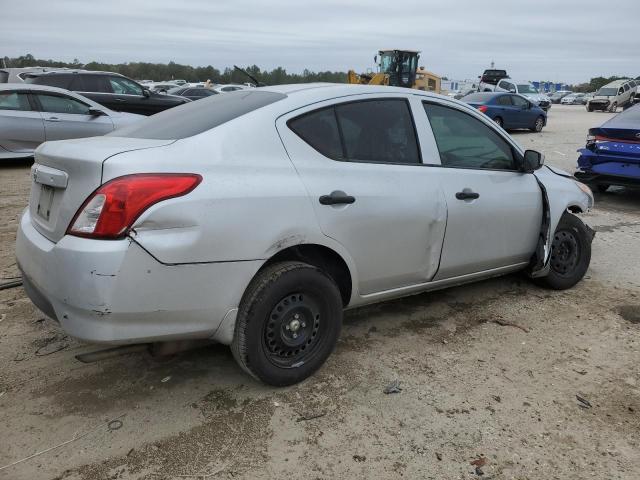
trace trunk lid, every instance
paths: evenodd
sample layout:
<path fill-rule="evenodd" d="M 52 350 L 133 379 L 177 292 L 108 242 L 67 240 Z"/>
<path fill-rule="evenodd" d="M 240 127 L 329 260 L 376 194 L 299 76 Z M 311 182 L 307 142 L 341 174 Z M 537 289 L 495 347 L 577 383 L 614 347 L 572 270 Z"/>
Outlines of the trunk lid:
<path fill-rule="evenodd" d="M 81 139 L 51 142 L 46 142 L 35 151 L 35 162 L 31 170 L 32 183 L 29 204 L 32 223 L 37 230 L 51 241 L 56 242 L 64 236 L 69 224 L 86 198 L 102 184 L 102 174 L 104 162 L 115 155 L 131 151 L 159 147 L 173 143 L 175 140 L 156 140 L 116 137 L 94 137 Z"/>

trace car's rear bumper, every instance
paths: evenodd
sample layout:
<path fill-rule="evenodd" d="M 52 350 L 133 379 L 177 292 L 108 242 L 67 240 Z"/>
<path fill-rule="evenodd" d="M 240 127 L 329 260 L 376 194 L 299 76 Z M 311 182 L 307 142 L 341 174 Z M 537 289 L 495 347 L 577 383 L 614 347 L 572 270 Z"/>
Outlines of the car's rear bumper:
<path fill-rule="evenodd" d="M 74 337 L 97 343 L 123 344 L 213 337 L 225 315 L 237 307 L 246 286 L 262 263 L 258 261 L 171 265 L 161 264 L 130 238 L 115 241 L 95 240 L 65 235 L 57 244 L 50 241 L 36 230 L 31 223 L 29 211 L 25 211 L 20 222 L 16 244 L 16 254 L 26 293 L 40 310 L 60 323 L 63 329 Z"/>

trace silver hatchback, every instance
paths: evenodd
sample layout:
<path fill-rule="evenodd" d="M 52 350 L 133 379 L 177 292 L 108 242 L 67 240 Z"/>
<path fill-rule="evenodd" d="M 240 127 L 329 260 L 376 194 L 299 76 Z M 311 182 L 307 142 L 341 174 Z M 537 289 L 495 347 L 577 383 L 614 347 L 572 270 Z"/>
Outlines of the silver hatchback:
<path fill-rule="evenodd" d="M 587 211 L 594 202 L 590 189 L 562 171 L 544 165 L 541 153 L 523 150 L 507 133 L 470 105 L 434 94 L 401 88 L 320 84 L 259 88 L 218 95 L 169 110 L 102 137 L 46 143 L 36 151 L 30 202 L 21 219 L 17 240 L 17 257 L 26 290 L 33 302 L 72 335 L 95 343 L 126 344 L 208 339 L 230 345 L 239 364 L 252 376 L 275 386 L 300 382 L 320 367 L 332 351 L 340 333 L 343 309 L 478 280 L 521 270 L 550 288 L 570 288 L 583 277 L 590 263 L 592 232 L 574 213 Z"/>

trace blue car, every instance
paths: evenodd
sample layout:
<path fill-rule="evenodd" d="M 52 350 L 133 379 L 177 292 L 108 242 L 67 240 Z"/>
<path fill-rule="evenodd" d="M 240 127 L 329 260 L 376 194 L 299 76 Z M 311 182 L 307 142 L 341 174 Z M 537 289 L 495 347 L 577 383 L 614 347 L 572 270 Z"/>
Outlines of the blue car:
<path fill-rule="evenodd" d="M 585 183 L 593 184 L 603 193 L 610 185 L 627 186 L 640 186 L 640 104 L 618 114 L 599 127 L 590 129 L 585 148 L 579 150 L 578 169 L 574 175 Z"/>
<path fill-rule="evenodd" d="M 465 96 L 461 100 L 471 105 L 487 115 L 495 122 L 506 130 L 513 129 L 527 129 L 537 132 L 541 132 L 547 121 L 547 116 L 546 112 L 525 97 L 521 95 L 509 93 L 480 92 Z"/>

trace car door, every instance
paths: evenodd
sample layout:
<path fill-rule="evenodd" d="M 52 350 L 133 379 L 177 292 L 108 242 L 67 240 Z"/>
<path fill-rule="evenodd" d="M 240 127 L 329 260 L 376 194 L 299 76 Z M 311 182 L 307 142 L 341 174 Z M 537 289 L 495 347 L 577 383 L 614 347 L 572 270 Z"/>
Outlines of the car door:
<path fill-rule="evenodd" d="M 364 295 L 430 281 L 436 273 L 441 251 L 446 219 L 446 207 L 437 176 L 422 163 L 408 96 L 389 94 L 380 97 L 358 96 L 316 104 L 285 115 L 277 121 L 277 128 L 287 151 L 307 190 L 322 232 L 342 245 L 354 262 L 359 293 Z"/>
<path fill-rule="evenodd" d="M 67 95 L 51 92 L 34 92 L 44 120 L 46 141 L 104 135 L 114 129 L 113 123 L 108 115 L 92 115 L 88 113 L 91 106 Z"/>
<path fill-rule="evenodd" d="M 108 76 L 108 81 L 112 90 L 115 104 L 119 106 L 116 110 L 139 114 L 147 115 L 155 113 L 159 111 L 150 97 L 145 96 L 143 88 L 135 82 L 124 77 L 114 76 Z"/>
<path fill-rule="evenodd" d="M 534 124 L 539 114 L 532 109 L 532 103 L 524 97 L 517 95 L 510 95 L 514 110 L 514 120 L 515 128 L 531 128 Z"/>
<path fill-rule="evenodd" d="M 499 96 L 495 100 L 495 108 L 497 112 L 495 116 L 493 117 L 494 119 L 499 116 L 503 121 L 503 128 L 507 129 L 512 128 L 517 128 L 517 113 L 511 100 L 511 95 L 507 94 Z"/>
<path fill-rule="evenodd" d="M 423 103 L 440 156 L 442 166 L 437 172 L 447 201 L 448 217 L 444 243 L 437 280 L 527 263 L 535 249 L 541 226 L 542 214 L 542 195 L 534 175 L 517 171 L 515 156 L 519 154 L 507 138 L 490 124 L 465 109 L 452 104 L 445 104 L 430 100 Z"/>
<path fill-rule="evenodd" d="M 44 122 L 39 112 L 32 105 L 27 91 L 20 91 L 2 90 L 0 94 L 0 146 L 6 150 L 17 153 L 30 153 L 45 140 Z"/>

